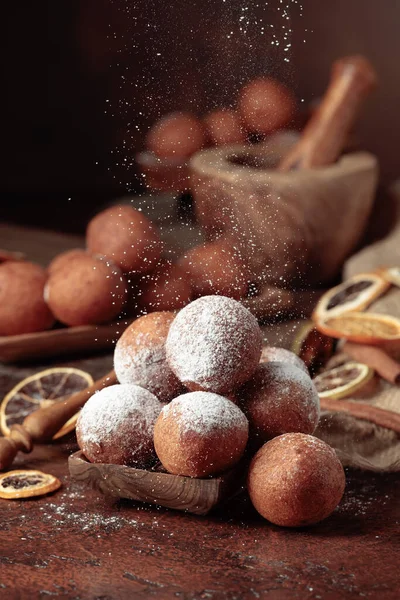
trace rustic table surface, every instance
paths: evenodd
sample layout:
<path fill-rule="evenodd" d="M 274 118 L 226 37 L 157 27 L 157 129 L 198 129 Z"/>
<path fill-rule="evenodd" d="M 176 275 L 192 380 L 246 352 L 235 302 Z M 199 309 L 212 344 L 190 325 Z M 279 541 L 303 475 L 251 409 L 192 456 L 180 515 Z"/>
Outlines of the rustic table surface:
<path fill-rule="evenodd" d="M 278 599 L 322 599 L 361 598 L 398 599 L 400 586 L 399 565 L 400 537 L 400 482 L 398 476 L 349 471 L 344 499 L 332 516 L 320 524 L 306 529 L 288 530 L 276 527 L 262 520 L 252 508 L 245 494 L 234 498 L 205 518 L 125 501 L 113 501 L 70 481 L 66 458 L 77 449 L 74 434 L 57 443 L 36 448 L 31 455 L 20 455 L 14 466 L 40 469 L 58 476 L 64 485 L 52 495 L 30 500 L 0 501 L 0 598 L 10 600 L 45 598 L 85 600 L 168 598 L 225 600 L 263 598 Z M 52 234 L 40 234 L 0 225 L 1 247 L 12 249 L 22 249 L 41 263 L 59 251 L 76 244 L 78 240 Z M 0 398 L 22 378 L 49 365 L 49 363 L 18 366 L 0 365 Z M 96 379 L 112 367 L 112 354 L 107 354 L 52 363 L 75 366 L 88 370 Z"/>

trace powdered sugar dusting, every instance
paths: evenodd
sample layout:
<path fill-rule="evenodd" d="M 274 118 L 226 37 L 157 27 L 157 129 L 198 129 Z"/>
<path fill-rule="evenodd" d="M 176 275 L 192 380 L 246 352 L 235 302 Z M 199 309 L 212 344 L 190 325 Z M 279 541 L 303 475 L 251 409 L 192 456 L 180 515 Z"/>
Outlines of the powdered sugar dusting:
<path fill-rule="evenodd" d="M 167 359 L 171 367 L 182 382 L 193 382 L 208 390 L 218 392 L 226 392 L 236 384 L 244 382 L 256 368 L 261 352 L 262 337 L 256 318 L 237 301 L 223 296 L 205 296 L 193 302 L 179 312 L 170 328 L 166 344 Z M 246 373 L 247 368 L 251 373 Z"/>
<path fill-rule="evenodd" d="M 87 456 L 86 448 L 89 446 L 97 454 L 107 462 L 108 451 L 127 458 L 121 462 L 132 464 L 138 460 L 142 452 L 146 454 L 151 453 L 154 424 L 160 412 L 162 405 L 152 393 L 136 385 L 118 384 L 106 388 L 94 394 L 87 402 L 80 413 L 77 425 L 77 434 L 80 445 Z"/>
<path fill-rule="evenodd" d="M 303 360 L 294 353 L 284 348 L 279 347 L 267 346 L 263 346 L 260 361 L 261 363 L 276 362 L 280 362 L 292 364 L 301 369 L 306 373 L 309 374 L 308 368 L 307 367 Z"/>
<path fill-rule="evenodd" d="M 318 422 L 320 414 L 320 406 L 318 393 L 310 377 L 294 365 L 288 363 L 274 362 L 264 363 L 264 375 L 274 384 L 275 394 L 270 394 L 269 401 L 275 401 L 278 410 L 280 404 L 295 401 L 293 390 L 293 384 L 296 386 L 297 394 L 300 400 L 299 407 L 315 428 Z"/>
<path fill-rule="evenodd" d="M 182 433 L 193 432 L 202 436 L 207 434 L 216 430 L 229 430 L 233 432 L 242 431 L 248 432 L 248 422 L 246 417 L 242 411 L 231 401 L 217 394 L 199 391 L 181 395 L 163 408 L 161 413 L 164 418 L 172 416 L 177 419 Z"/>

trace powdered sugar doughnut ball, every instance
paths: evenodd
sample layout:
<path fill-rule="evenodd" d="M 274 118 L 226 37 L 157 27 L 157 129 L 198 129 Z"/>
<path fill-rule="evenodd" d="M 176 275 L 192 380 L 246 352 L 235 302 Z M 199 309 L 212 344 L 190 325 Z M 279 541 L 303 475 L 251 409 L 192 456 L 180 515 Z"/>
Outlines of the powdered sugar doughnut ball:
<path fill-rule="evenodd" d="M 126 384 L 137 384 L 150 391 L 162 402 L 167 402 L 178 395 L 183 391 L 183 386 L 171 370 L 166 360 L 165 343 L 170 326 L 175 317 L 173 312 L 155 312 L 143 316 L 133 322 L 124 332 L 116 344 L 114 355 L 114 368 L 119 382 Z"/>
<path fill-rule="evenodd" d="M 191 391 L 202 390 L 223 394 L 227 394 L 249 379 L 257 367 L 261 353 L 262 339 L 261 331 L 254 316 L 236 300 L 222 296 L 205 296 L 196 300 L 181 310 L 171 325 L 166 342 L 166 352 L 169 365 L 180 381 Z"/>
<path fill-rule="evenodd" d="M 267 346 L 263 346 L 260 361 L 260 363 L 279 362 L 287 363 L 296 366 L 302 370 L 309 376 L 309 371 L 306 365 L 302 359 L 294 353 L 284 348 L 279 347 Z"/>
<path fill-rule="evenodd" d="M 248 422 L 242 411 L 231 401 L 214 393 L 204 392 L 194 392 L 181 395 L 163 408 L 156 422 L 154 433 L 154 442 L 157 455 L 163 465 L 170 473 L 195 477 L 203 477 L 223 472 L 237 463 L 244 453 L 248 437 Z"/>
<path fill-rule="evenodd" d="M 299 433 L 290 433 L 275 438 L 264 445 L 253 458 L 248 475 L 248 491 L 253 505 L 262 516 L 274 524 L 289 527 L 299 527 L 316 523 L 328 517 L 340 502 L 345 488 L 345 476 L 343 468 L 333 449 L 324 442 L 312 436 Z"/>
<path fill-rule="evenodd" d="M 76 428 L 77 440 L 82 451 L 90 462 L 128 465 L 141 468 L 150 465 L 155 458 L 153 439 L 154 425 L 160 412 L 162 405 L 152 393 L 136 385 L 118 384 L 103 389 L 92 396 L 85 404 L 79 416 Z"/>
<path fill-rule="evenodd" d="M 260 446 L 268 440 L 283 433 L 298 432 L 309 434 L 314 432 L 318 423 L 320 410 L 318 393 L 310 377 L 295 366 L 288 363 L 271 362 L 260 364 L 250 381 L 243 386 L 239 393 L 242 408 L 249 420 L 250 426 L 250 438 L 255 445 Z"/>

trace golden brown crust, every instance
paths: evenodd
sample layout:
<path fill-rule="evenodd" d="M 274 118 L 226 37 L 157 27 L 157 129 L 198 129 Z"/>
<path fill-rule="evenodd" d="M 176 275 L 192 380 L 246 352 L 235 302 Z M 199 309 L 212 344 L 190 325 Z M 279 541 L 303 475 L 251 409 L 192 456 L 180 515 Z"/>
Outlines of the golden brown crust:
<path fill-rule="evenodd" d="M 247 292 L 250 275 L 238 253 L 227 241 L 221 239 L 216 241 L 197 246 L 188 251 L 179 261 L 179 265 L 186 274 L 190 281 L 196 297 L 207 295 L 218 294 L 239 300 L 245 296 Z"/>
<path fill-rule="evenodd" d="M 249 469 L 248 480 L 248 489 L 251 500 L 256 509 L 264 518 L 277 525 L 292 527 L 299 527 L 316 523 L 328 517 L 340 502 L 345 488 L 345 476 L 343 468 L 333 449 L 317 438 L 299 433 L 292 433 L 276 437 L 261 448 L 254 457 Z"/>
<path fill-rule="evenodd" d="M 87 228 L 86 238 L 88 250 L 92 253 L 105 256 L 111 260 L 125 272 L 135 271 L 137 273 L 143 273 L 151 271 L 161 257 L 162 245 L 159 233 L 156 228 L 146 216 L 140 212 L 127 205 L 110 207 L 95 216 L 90 222 Z"/>
<path fill-rule="evenodd" d="M 88 254 L 84 254 L 69 261 L 52 273 L 47 283 L 45 294 L 49 306 L 59 321 L 67 325 L 73 326 L 104 323 L 112 320 L 121 312 L 127 297 L 126 283 L 119 268 L 103 259 L 93 257 Z"/>

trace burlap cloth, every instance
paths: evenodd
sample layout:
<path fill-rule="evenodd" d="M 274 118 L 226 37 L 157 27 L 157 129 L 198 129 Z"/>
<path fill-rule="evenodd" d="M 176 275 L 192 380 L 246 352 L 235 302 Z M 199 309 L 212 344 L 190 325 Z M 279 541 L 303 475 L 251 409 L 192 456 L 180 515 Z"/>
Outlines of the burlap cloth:
<path fill-rule="evenodd" d="M 352 417 L 346 414 L 322 412 L 321 418 L 316 435 L 334 447 L 345 465 L 376 471 L 400 471 L 400 436 L 389 430 Z M 392 231 L 382 240 L 366 247 L 350 258 L 345 265 L 343 274 L 345 279 L 357 273 L 367 272 L 382 266 L 400 266 L 400 185 L 396 184 L 391 191 L 391 196 L 393 201 L 391 218 L 393 223 Z M 382 408 L 400 413 L 400 388 L 381 381 L 381 385 L 375 395 L 362 401 Z M 369 307 L 369 311 L 389 314 L 400 318 L 400 288 L 393 287 L 384 296 L 380 298 Z"/>

